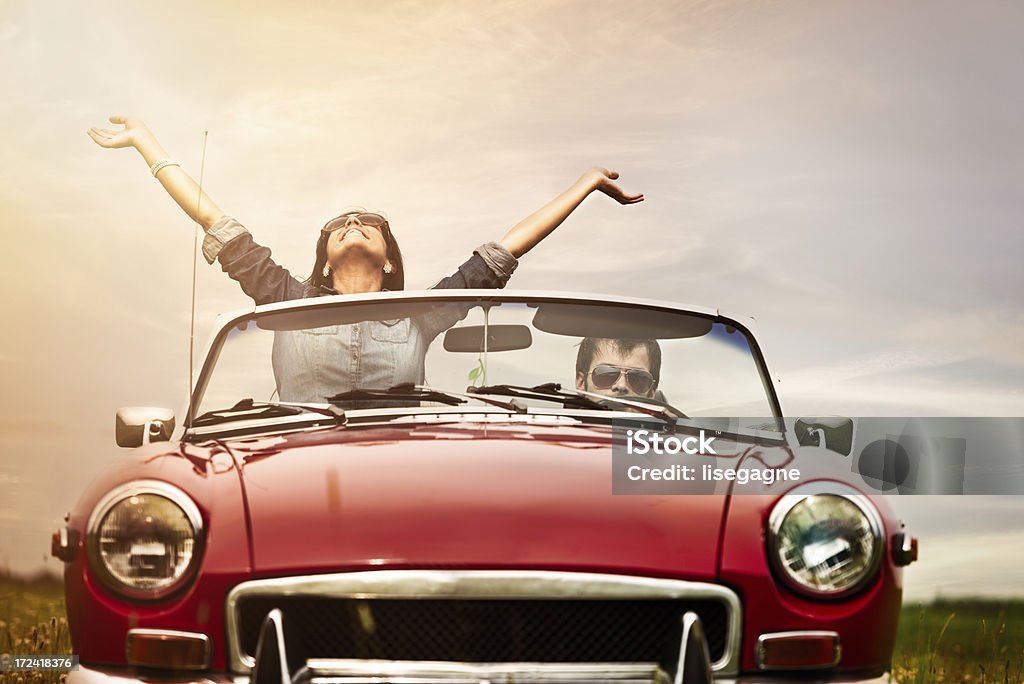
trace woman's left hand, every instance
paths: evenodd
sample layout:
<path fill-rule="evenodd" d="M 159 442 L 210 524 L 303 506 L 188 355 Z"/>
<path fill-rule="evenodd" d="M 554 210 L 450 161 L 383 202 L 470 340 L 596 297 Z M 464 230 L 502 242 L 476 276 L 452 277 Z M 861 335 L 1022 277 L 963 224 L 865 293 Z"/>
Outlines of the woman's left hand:
<path fill-rule="evenodd" d="M 644 200 L 643 194 L 629 194 L 613 181 L 620 177 L 617 172 L 600 167 L 593 167 L 584 174 L 583 179 L 591 189 L 600 191 L 621 204 L 634 204 Z"/>
<path fill-rule="evenodd" d="M 599 190 L 621 204 L 633 204 L 643 201 L 643 194 L 629 194 L 614 182 L 618 177 L 619 173 L 600 167 L 594 167 L 585 173 L 569 188 L 529 216 L 518 223 L 499 241 L 511 254 L 517 258 L 525 254 L 560 225 L 592 191 Z"/>

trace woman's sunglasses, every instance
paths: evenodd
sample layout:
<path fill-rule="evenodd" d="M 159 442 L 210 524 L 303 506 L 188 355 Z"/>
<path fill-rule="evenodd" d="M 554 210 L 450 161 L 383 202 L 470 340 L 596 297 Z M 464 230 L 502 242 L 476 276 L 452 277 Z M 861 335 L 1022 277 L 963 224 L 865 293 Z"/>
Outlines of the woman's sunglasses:
<path fill-rule="evenodd" d="M 654 387 L 654 378 L 652 374 L 642 369 L 621 367 L 608 364 L 598 364 L 591 372 L 592 383 L 596 388 L 604 390 L 608 389 L 615 385 L 621 375 L 625 374 L 627 384 L 632 392 L 637 395 L 645 395 Z"/>
<path fill-rule="evenodd" d="M 328 222 L 322 229 L 322 234 L 328 235 L 344 227 L 350 218 L 355 217 L 358 222 L 362 225 L 377 228 L 382 230 L 387 227 L 387 221 L 383 216 L 373 213 L 365 212 L 363 213 L 344 214 Z"/>

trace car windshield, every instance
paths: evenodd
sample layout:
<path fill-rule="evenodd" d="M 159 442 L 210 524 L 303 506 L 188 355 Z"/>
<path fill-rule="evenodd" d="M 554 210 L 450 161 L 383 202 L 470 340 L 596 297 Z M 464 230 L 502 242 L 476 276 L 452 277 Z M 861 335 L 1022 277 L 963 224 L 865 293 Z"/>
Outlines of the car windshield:
<path fill-rule="evenodd" d="M 198 415 L 220 420 L 234 408 L 246 409 L 256 417 L 281 415 L 265 405 L 330 406 L 349 412 L 403 408 L 405 413 L 426 412 L 454 404 L 464 409 L 503 406 L 526 412 L 646 411 L 695 420 L 729 417 L 738 428 L 772 429 L 776 417 L 762 364 L 751 337 L 734 321 L 718 316 L 646 305 L 506 293 L 483 296 L 393 293 L 370 299 L 320 298 L 269 307 L 236 319 L 215 339 L 194 396 L 193 425 Z M 424 387 L 448 394 L 425 393 Z"/>

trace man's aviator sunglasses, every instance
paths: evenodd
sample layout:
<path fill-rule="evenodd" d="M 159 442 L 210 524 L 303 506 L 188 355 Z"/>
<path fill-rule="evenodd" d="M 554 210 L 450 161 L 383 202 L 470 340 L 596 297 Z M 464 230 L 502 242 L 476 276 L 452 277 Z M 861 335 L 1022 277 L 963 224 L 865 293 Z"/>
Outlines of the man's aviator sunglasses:
<path fill-rule="evenodd" d="M 387 221 L 383 216 L 373 213 L 366 212 L 362 213 L 344 214 L 330 221 L 323 227 L 321 232 L 326 236 L 345 226 L 350 218 L 354 217 L 362 225 L 382 229 L 387 226 Z"/>
<path fill-rule="evenodd" d="M 604 390 L 608 389 L 615 385 L 621 375 L 625 374 L 627 384 L 632 392 L 637 395 L 645 395 L 654 387 L 654 376 L 643 369 L 620 367 L 609 364 L 598 364 L 591 372 L 592 382 L 596 388 Z"/>

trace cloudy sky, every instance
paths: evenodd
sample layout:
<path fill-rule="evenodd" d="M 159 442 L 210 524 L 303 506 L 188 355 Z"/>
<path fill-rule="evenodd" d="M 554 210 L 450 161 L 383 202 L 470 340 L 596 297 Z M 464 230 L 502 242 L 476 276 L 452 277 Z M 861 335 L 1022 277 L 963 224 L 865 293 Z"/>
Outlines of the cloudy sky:
<path fill-rule="evenodd" d="M 241 220 L 296 274 L 307 275 L 318 226 L 350 204 L 386 211 L 407 257 L 407 284 L 426 287 L 597 163 L 621 171 L 623 187 L 646 194 L 645 203 L 625 208 L 596 195 L 521 263 L 516 287 L 606 292 L 714 306 L 752 317 L 788 414 L 1024 416 L 1024 236 L 1021 224 L 1024 177 L 1024 90 L 1020 86 L 1022 4 L 994 2 L 545 2 L 143 3 L 6 2 L 0 5 L 0 123 L 5 131 L 0 169 L 3 329 L 0 357 L 0 564 L 25 570 L 43 564 L 50 533 L 91 475 L 119 455 L 112 441 L 113 414 L 120 404 L 180 406 L 186 389 L 193 228 L 130 150 L 101 150 L 84 133 L 113 113 L 142 116 L 183 166 L 198 176 L 207 131 L 204 186 L 223 208 Z M 1010 568 L 1024 560 L 1024 531 L 1005 522 L 1024 518 L 1020 499 L 898 502 L 922 542 L 927 559 L 911 572 L 910 595 L 1011 591 Z M 216 312 L 244 307 L 248 300 L 218 269 L 202 265 L 198 279 L 197 338 L 206 339 Z"/>

